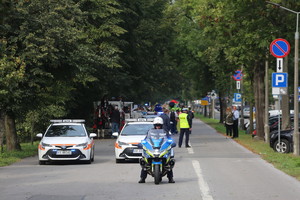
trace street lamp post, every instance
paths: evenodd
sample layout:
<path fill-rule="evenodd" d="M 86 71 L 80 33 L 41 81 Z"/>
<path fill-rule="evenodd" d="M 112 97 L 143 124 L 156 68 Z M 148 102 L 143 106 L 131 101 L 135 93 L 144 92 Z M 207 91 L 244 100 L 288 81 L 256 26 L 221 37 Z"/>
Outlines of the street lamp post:
<path fill-rule="evenodd" d="M 300 154 L 299 141 L 299 123 L 298 125 L 299 119 L 299 113 L 298 94 L 299 96 L 298 88 L 298 84 L 299 80 L 298 75 L 299 71 L 298 67 L 299 59 L 299 34 L 298 30 L 299 20 L 299 13 L 300 13 L 282 6 L 279 4 L 267 1 L 265 2 L 272 5 L 274 5 L 279 8 L 286 10 L 293 13 L 297 15 L 296 25 L 295 40 L 295 46 L 294 65 L 294 132 L 293 136 L 294 146 L 294 153 L 295 155 L 299 155 Z"/>

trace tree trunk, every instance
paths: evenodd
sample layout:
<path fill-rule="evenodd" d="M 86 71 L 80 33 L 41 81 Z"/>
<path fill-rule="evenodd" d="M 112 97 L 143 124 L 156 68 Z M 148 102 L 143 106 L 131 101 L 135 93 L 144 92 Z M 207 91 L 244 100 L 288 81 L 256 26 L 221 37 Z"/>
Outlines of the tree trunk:
<path fill-rule="evenodd" d="M 265 96 L 264 89 L 264 83 L 265 69 L 264 62 L 256 62 L 256 64 L 254 68 L 254 89 L 255 103 L 256 113 L 255 111 L 256 117 L 256 125 L 257 137 L 262 140 L 264 139 L 264 114 L 265 104 L 264 100 Z"/>
<path fill-rule="evenodd" d="M 226 109 L 227 105 L 226 107 L 226 102 L 225 98 L 223 94 L 223 92 L 219 92 L 219 96 L 220 108 L 220 123 L 223 123 L 224 121 L 224 117 Z"/>
<path fill-rule="evenodd" d="M 253 133 L 254 128 L 253 125 L 254 122 L 253 117 L 253 104 L 251 100 L 250 102 L 250 106 L 249 104 L 250 110 L 250 115 L 249 119 L 250 121 L 249 134 L 252 135 Z"/>
<path fill-rule="evenodd" d="M 1 148 L 1 152 L 2 154 L 4 150 L 3 145 L 4 147 L 4 140 L 5 130 L 4 115 L 3 111 L 0 111 L 0 142 Z"/>
<path fill-rule="evenodd" d="M 5 114 L 5 124 L 6 142 L 6 146 L 8 151 L 19 150 L 21 150 L 21 147 L 17 140 L 17 136 L 15 124 L 15 118 L 13 113 L 12 112 L 8 112 L 6 113 Z"/>

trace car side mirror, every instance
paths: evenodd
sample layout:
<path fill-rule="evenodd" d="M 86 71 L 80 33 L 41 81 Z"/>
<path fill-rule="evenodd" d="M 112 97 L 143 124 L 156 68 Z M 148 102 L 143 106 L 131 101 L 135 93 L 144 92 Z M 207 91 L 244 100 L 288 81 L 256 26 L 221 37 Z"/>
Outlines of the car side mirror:
<path fill-rule="evenodd" d="M 113 138 L 114 137 L 118 137 L 119 133 L 117 132 L 113 132 L 115 133 L 112 133 Z"/>
<path fill-rule="evenodd" d="M 174 143 L 176 142 L 172 143 L 171 147 L 173 148 L 176 147 L 176 143 Z"/>
<path fill-rule="evenodd" d="M 138 147 L 139 149 L 144 148 L 141 146 L 144 146 L 140 143 L 139 142 Z"/>
<path fill-rule="evenodd" d="M 89 137 L 92 138 L 97 137 L 97 134 L 95 133 L 90 133 Z"/>
<path fill-rule="evenodd" d="M 43 134 L 42 133 L 38 133 L 36 136 L 36 137 L 41 138 L 43 137 Z"/>

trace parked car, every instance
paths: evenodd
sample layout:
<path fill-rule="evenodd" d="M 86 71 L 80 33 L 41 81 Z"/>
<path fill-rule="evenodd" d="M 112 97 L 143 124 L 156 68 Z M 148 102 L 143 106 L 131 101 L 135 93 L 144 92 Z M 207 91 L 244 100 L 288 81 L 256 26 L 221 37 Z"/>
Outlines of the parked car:
<path fill-rule="evenodd" d="M 93 137 L 97 137 L 95 133 L 88 133 L 86 129 L 84 124 L 85 120 L 79 120 L 66 119 L 62 120 L 50 120 L 51 123 L 47 129 L 44 135 L 41 133 L 37 134 L 37 137 L 42 138 L 38 146 L 38 152 L 39 164 L 42 165 L 49 161 L 64 161 L 77 160 L 84 161 L 89 164 L 94 161 L 94 142 Z"/>
<path fill-rule="evenodd" d="M 123 128 L 120 133 L 119 135 L 118 132 L 113 133 L 113 136 L 118 138 L 117 139 L 115 143 L 115 153 L 116 163 L 119 163 L 126 160 L 134 159 L 138 159 L 142 157 L 142 149 L 137 147 L 145 137 L 148 131 L 152 128 L 153 128 L 153 118 L 141 118 L 139 119 L 130 119 L 126 120 L 125 126 Z"/>
<path fill-rule="evenodd" d="M 249 118 L 250 116 L 250 107 L 245 107 L 243 110 L 243 114 L 244 118 Z"/>
<path fill-rule="evenodd" d="M 269 116 L 277 116 L 282 114 L 282 110 L 278 111 L 280 110 L 269 110 Z M 294 114 L 294 110 L 290 110 L 290 113 L 291 115 Z"/>
<path fill-rule="evenodd" d="M 270 116 L 269 119 L 269 129 L 270 133 L 273 131 L 278 130 L 278 116 Z M 253 127 L 253 131 L 252 136 L 254 137 L 256 134 L 256 124 L 254 121 Z M 293 127 L 294 115 L 290 115 L 291 125 L 290 129 L 291 128 Z M 246 133 L 249 133 L 250 132 L 249 128 L 250 129 L 248 124 L 245 124 L 246 129 Z M 282 120 L 280 115 L 280 122 L 282 125 Z"/>
<path fill-rule="evenodd" d="M 274 149 L 274 151 L 282 153 L 288 153 L 293 151 L 293 135 L 294 129 L 291 129 L 287 130 L 281 130 L 280 133 L 280 142 L 279 144 L 278 131 L 274 130 L 276 131 L 271 132 L 270 139 L 270 147 Z"/>

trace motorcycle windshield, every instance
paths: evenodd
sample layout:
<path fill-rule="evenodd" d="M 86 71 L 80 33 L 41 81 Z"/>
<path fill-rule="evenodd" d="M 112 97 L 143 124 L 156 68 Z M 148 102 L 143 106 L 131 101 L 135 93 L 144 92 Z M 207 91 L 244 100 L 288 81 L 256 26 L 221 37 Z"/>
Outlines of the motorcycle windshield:
<path fill-rule="evenodd" d="M 157 140 L 160 139 L 164 139 L 166 136 L 166 134 L 164 130 L 162 129 L 150 129 L 148 133 L 150 138 L 153 139 Z"/>
<path fill-rule="evenodd" d="M 162 129 L 151 129 L 148 134 L 149 137 L 154 148 L 160 148 L 160 147 L 165 139 L 166 138 L 166 134 L 164 130 Z"/>

